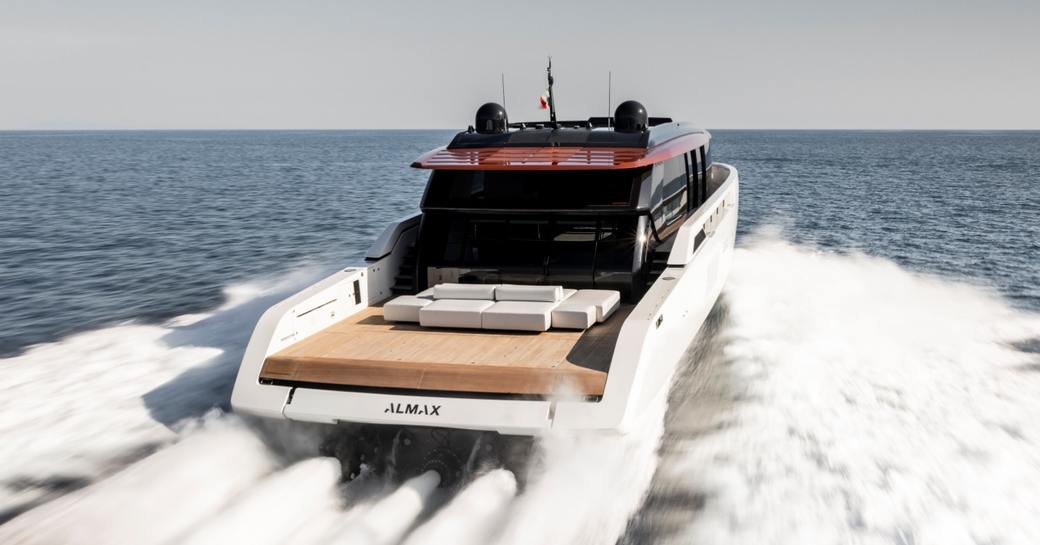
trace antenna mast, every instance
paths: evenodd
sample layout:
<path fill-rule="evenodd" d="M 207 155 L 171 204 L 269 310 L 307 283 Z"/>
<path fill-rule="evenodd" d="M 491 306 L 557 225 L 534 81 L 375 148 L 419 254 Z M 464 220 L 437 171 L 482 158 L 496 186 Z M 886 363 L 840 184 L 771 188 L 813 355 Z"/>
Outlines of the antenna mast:
<path fill-rule="evenodd" d="M 608 129 L 612 124 L 612 113 L 611 109 L 612 105 L 612 71 L 608 71 L 608 104 L 607 119 L 607 123 Z"/>
<path fill-rule="evenodd" d="M 502 99 L 502 105 L 504 109 L 506 106 L 506 99 L 505 84 L 504 73 L 501 73 L 501 77 Z"/>
<path fill-rule="evenodd" d="M 550 118 L 550 122 L 555 125 L 556 123 L 556 115 L 554 98 L 553 93 L 553 85 L 554 81 L 551 72 L 551 56 L 548 57 L 547 75 L 549 100 Z"/>

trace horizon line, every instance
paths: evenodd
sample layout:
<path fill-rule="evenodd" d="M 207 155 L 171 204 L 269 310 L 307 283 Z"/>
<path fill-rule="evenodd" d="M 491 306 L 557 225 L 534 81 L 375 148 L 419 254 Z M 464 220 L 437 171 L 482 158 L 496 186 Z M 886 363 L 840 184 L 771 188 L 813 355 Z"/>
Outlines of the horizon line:
<path fill-rule="evenodd" d="M 349 131 L 465 131 L 465 128 L 452 127 L 440 128 L 404 128 L 346 127 L 344 128 L 0 128 L 0 133 L 83 132 L 326 132 Z M 788 131 L 792 132 L 805 131 L 823 132 L 830 131 L 879 132 L 1040 132 L 1040 128 L 801 128 L 767 127 L 698 127 L 706 130 L 735 131 Z"/>

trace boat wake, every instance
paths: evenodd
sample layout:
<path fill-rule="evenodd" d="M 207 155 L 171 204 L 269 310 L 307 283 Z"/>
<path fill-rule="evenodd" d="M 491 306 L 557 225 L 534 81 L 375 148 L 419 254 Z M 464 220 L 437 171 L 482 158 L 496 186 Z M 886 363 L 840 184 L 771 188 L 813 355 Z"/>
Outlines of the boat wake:
<path fill-rule="evenodd" d="M 615 540 L 639 505 L 654 470 L 664 402 L 641 433 L 623 438 L 593 434 L 548 434 L 542 438 L 523 493 L 518 493 L 517 477 L 503 468 L 480 474 L 449 498 L 433 472 L 399 483 L 367 472 L 343 485 L 340 464 L 333 458 L 315 457 L 329 433 L 328 427 L 303 423 L 255 421 L 226 413 L 226 403 L 241 354 L 257 317 L 274 302 L 314 281 L 315 270 L 272 281 L 230 287 L 226 304 L 212 313 L 182 316 L 161 325 L 125 324 L 30 348 L 23 355 L 0 361 L 0 385 L 3 389 L 0 453 L 0 543 L 95 544 L 98 543 L 322 543 L 486 543 L 494 537 L 508 544 L 590 537 L 596 542 Z"/>
<path fill-rule="evenodd" d="M 162 325 L 125 324 L 75 335 L 58 342 L 32 347 L 19 356 L 0 360 L 0 415 L 0 523 L 34 505 L 96 481 L 178 439 L 185 423 L 227 403 L 236 368 L 253 325 L 265 308 L 312 281 L 318 272 L 307 270 L 274 280 L 231 286 L 226 291 L 226 303 L 211 313 L 181 316 Z"/>
<path fill-rule="evenodd" d="M 880 258 L 820 252 L 763 235 L 739 248 L 725 294 L 727 316 L 716 341 L 720 349 L 689 377 L 680 377 L 672 401 L 659 471 L 644 510 L 634 526 L 639 536 L 653 536 L 653 542 L 754 544 L 857 543 L 944 544 L 979 543 L 1040 543 L 1040 505 L 1034 499 L 1040 483 L 1040 356 L 1040 316 L 1015 309 L 987 289 L 913 273 Z"/>
<path fill-rule="evenodd" d="M 337 460 L 316 456 L 328 430 L 324 426 L 243 420 L 224 411 L 237 363 L 254 321 L 272 302 L 310 282 L 314 273 L 236 287 L 229 303 L 210 314 L 182 317 L 160 326 L 128 324 L 71 337 L 0 362 L 0 461 L 0 543 L 410 543 L 600 543 L 662 541 L 720 543 L 899 543 L 1038 542 L 1040 509 L 1031 498 L 1040 485 L 1040 401 L 1039 318 L 1011 308 L 986 290 L 908 272 L 887 261 L 855 255 L 826 254 L 764 236 L 739 249 L 721 310 L 678 378 L 667 407 L 663 400 L 630 437 L 551 432 L 542 437 L 524 476 L 493 468 L 448 493 L 432 472 L 398 483 L 368 472 L 344 485 Z"/>

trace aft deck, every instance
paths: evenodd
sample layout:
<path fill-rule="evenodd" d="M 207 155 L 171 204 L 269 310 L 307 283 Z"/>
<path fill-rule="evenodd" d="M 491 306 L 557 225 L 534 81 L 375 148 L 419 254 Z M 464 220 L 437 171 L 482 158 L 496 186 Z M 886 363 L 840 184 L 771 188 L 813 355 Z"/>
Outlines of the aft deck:
<path fill-rule="evenodd" d="M 560 393 L 595 396 L 603 394 L 610 363 L 621 326 L 633 306 L 623 304 L 609 319 L 584 331 L 552 330 L 538 333 L 526 332 L 427 328 L 414 324 L 386 322 L 381 307 L 369 307 L 265 359 L 260 379 L 282 383 L 490 394 L 549 395 Z"/>

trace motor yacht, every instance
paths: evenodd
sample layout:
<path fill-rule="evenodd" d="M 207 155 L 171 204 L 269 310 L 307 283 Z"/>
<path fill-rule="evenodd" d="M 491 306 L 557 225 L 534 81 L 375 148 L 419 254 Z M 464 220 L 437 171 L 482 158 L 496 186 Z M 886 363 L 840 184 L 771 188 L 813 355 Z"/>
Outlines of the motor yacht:
<path fill-rule="evenodd" d="M 719 296 L 730 267 L 738 218 L 739 184 L 735 167 L 712 161 L 710 132 L 664 117 L 650 117 L 641 103 L 627 100 L 610 117 L 560 121 L 510 122 L 503 106 L 491 102 L 478 108 L 473 125 L 455 135 L 451 142 L 418 158 L 411 166 L 431 172 L 417 213 L 389 223 L 367 252 L 364 264 L 345 268 L 270 308 L 258 321 L 241 363 L 231 399 L 234 411 L 269 418 L 401 428 L 435 428 L 530 436 L 549 429 L 606 430 L 624 433 L 654 401 L 667 394 L 672 374 Z"/>

